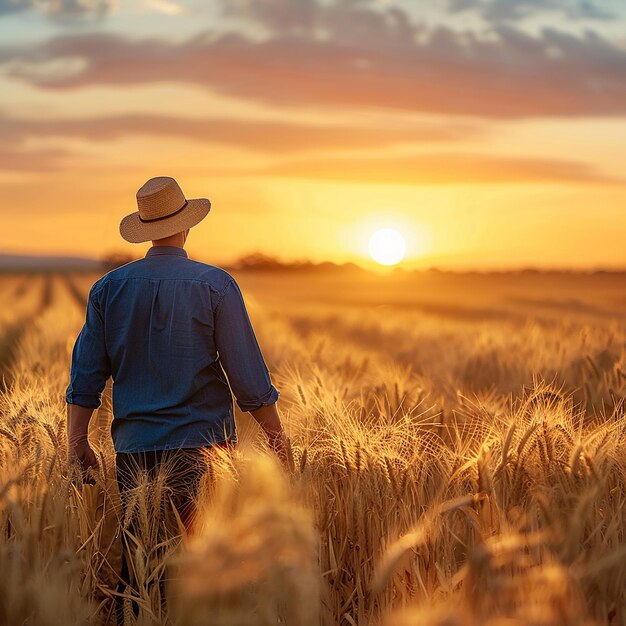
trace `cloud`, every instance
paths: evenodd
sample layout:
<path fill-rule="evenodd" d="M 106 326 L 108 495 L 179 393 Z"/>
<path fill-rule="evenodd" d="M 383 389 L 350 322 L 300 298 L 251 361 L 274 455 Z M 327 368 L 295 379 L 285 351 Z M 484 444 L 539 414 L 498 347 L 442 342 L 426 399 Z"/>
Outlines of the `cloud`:
<path fill-rule="evenodd" d="M 481 125 L 453 124 L 444 125 L 421 123 L 394 128 L 360 125 L 346 126 L 241 120 L 224 118 L 191 119 L 152 115 L 127 115 L 88 119 L 45 120 L 16 118 L 0 115 L 0 171 L 46 172 L 58 170 L 81 156 L 78 152 L 55 147 L 55 140 L 67 138 L 96 142 L 109 141 L 128 136 L 173 137 L 186 141 L 231 145 L 265 153 L 279 159 L 269 166 L 251 169 L 226 166 L 218 169 L 222 176 L 262 176 L 351 182 L 413 185 L 446 184 L 559 182 L 566 183 L 624 183 L 624 181 L 605 176 L 590 165 L 576 161 L 454 152 L 422 152 L 406 155 L 380 154 L 382 150 L 394 145 L 455 141 L 476 136 L 485 131 Z M 48 140 L 54 143 L 32 147 L 32 140 Z M 308 152 L 325 152 L 323 156 L 303 156 Z"/>
<path fill-rule="evenodd" d="M 223 15 L 230 18 L 253 22 L 284 33 L 311 32 L 314 27 L 319 15 L 324 9 L 319 0 L 275 0 L 218 0 Z"/>
<path fill-rule="evenodd" d="M 573 161 L 515 157 L 479 154 L 437 153 L 402 157 L 370 158 L 331 158 L 311 160 L 289 161 L 266 168 L 258 172 L 264 175 L 284 177 L 366 183 L 382 183 L 420 185 L 443 184 L 511 183 L 545 183 L 556 182 L 579 183 L 613 183 L 622 184 L 626 181 L 614 179 L 605 176 L 586 164 Z"/>
<path fill-rule="evenodd" d="M 19 147 L 7 145 L 8 146 L 0 145 L 0 171 L 5 172 L 29 172 L 38 173 L 57 170 L 61 168 L 63 160 L 68 154 L 65 150 L 57 149 L 26 149 Z"/>
<path fill-rule="evenodd" d="M 281 122 L 249 121 L 224 118 L 194 119 L 152 115 L 126 115 L 80 120 L 59 120 L 49 121 L 30 119 L 13 119 L 0 116 L 0 143 L 16 144 L 28 138 L 55 137 L 69 137 L 97 141 L 110 140 L 125 136 L 172 137 L 207 143 L 220 143 L 274 154 L 321 150 L 362 150 L 382 148 L 394 145 L 427 142 L 455 141 L 475 137 L 483 133 L 481 125 L 420 123 L 406 124 L 396 127 L 378 127 L 371 125 L 302 124 Z"/>
<path fill-rule="evenodd" d="M 616 18 L 616 14 L 607 10 L 591 0 L 448 0 L 447 7 L 452 13 L 463 12 L 477 12 L 489 22 L 506 22 L 515 21 L 545 12 L 556 12 L 571 20 L 599 20 L 604 21 Z"/>
<path fill-rule="evenodd" d="M 31 4 L 30 2 L 26 3 L 21 0 L 0 0 L 0 18 L 1 16 L 21 11 L 25 9 Z"/>
<path fill-rule="evenodd" d="M 0 16 L 12 13 L 35 9 L 40 10 L 51 17 L 58 18 L 70 18 L 88 16 L 101 16 L 107 14 L 115 5 L 115 0 L 0 0 Z"/>
<path fill-rule="evenodd" d="M 310 20 L 278 13 L 262 22 L 271 34 L 260 37 L 237 32 L 200 34 L 179 45 L 160 39 L 136 40 L 117 35 L 95 34 L 58 37 L 38 47 L 0 47 L 0 72 L 47 89 L 72 89 L 90 85 L 133 85 L 171 81 L 201 85 L 224 94 L 281 105 L 313 107 L 399 109 L 407 111 L 508 118 L 538 116 L 623 115 L 626 111 L 626 51 L 592 31 L 580 37 L 549 28 L 534 36 L 505 25 L 496 26 L 488 37 L 473 32 L 460 33 L 444 27 L 428 31 L 412 23 L 402 11 L 389 9 L 378 11 L 345 0 L 333 10 L 336 20 L 331 23 L 318 17 Z M 280 34 L 279 26 L 300 32 L 296 34 Z M 37 70 L 53 63 L 55 72 Z"/>

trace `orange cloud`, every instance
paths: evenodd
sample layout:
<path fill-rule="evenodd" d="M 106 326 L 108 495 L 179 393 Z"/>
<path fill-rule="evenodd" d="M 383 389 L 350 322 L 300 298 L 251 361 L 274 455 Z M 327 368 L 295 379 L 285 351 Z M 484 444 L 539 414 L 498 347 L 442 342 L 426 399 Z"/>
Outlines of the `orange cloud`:
<path fill-rule="evenodd" d="M 252 120 L 185 118 L 154 115 L 126 115 L 88 119 L 73 119 L 53 120 L 0 118 L 0 143 L 14 144 L 30 137 L 69 137 L 97 141 L 103 141 L 128 136 L 171 137 L 207 143 L 222 143 L 269 153 L 274 153 L 319 150 L 372 149 L 407 143 L 432 142 L 460 140 L 475 137 L 485 130 L 478 124 L 411 123 L 393 127 L 364 126 L 356 124 L 352 126 L 333 124 L 301 124 Z"/>
<path fill-rule="evenodd" d="M 16 171 L 43 172 L 55 170 L 60 168 L 62 163 L 62 159 L 68 155 L 67 151 L 59 149 L 25 149 L 18 146 L 4 146 L 0 145 L 0 171 L 6 172 Z"/>
<path fill-rule="evenodd" d="M 368 183 L 389 183 L 415 185 L 434 184 L 501 183 L 535 182 L 626 183 L 626 180 L 617 180 L 604 176 L 588 165 L 572 161 L 471 154 L 447 154 L 438 153 L 401 157 L 371 158 L 329 158 L 313 160 L 287 161 L 262 170 L 262 174 L 275 176 Z"/>

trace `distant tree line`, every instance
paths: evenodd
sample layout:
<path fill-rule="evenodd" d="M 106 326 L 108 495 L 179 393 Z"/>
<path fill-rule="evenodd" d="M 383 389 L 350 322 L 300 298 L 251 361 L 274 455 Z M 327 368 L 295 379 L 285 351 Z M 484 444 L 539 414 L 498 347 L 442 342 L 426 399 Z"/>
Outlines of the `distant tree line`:
<path fill-rule="evenodd" d="M 137 259 L 135 256 L 125 253 L 110 253 L 102 256 L 102 263 L 104 271 L 109 271 L 133 261 Z"/>

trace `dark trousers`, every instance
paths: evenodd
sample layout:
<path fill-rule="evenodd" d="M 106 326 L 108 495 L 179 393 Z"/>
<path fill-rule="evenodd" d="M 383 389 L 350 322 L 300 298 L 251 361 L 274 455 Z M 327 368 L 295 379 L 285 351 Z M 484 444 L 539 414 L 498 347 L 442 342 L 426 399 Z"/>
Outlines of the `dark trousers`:
<path fill-rule="evenodd" d="M 164 503 L 163 510 L 155 514 L 173 517 L 171 506 L 175 508 L 187 531 L 191 530 L 196 512 L 195 501 L 201 476 L 206 466 L 202 448 L 191 448 L 187 449 L 162 450 L 132 453 L 117 453 L 116 458 L 116 472 L 124 518 L 134 513 L 128 510 L 132 495 L 132 489 L 136 487 L 138 475 L 144 471 L 150 479 L 154 479 L 160 469 L 164 470 L 167 503 Z M 135 595 L 129 565 L 132 555 L 128 553 L 128 545 L 122 534 L 122 563 L 118 593 L 123 593 L 129 589 Z M 123 624 L 124 604 L 123 598 L 116 596 L 116 613 L 118 626 Z M 133 518 L 126 521 L 128 530 L 137 536 L 139 526 Z M 133 602 L 133 613 L 138 614 L 138 605 Z M 165 598 L 163 586 L 161 586 L 161 597 Z M 165 538 L 158 537 L 157 542 Z"/>

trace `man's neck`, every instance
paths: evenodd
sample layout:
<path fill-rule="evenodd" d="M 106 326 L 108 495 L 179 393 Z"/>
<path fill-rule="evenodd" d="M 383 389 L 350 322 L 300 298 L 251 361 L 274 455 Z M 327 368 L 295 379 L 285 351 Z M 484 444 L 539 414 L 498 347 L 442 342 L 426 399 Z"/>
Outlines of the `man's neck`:
<path fill-rule="evenodd" d="M 174 247 L 184 248 L 185 242 L 182 236 L 179 235 L 152 241 L 152 246 L 155 247 L 165 246 Z"/>

